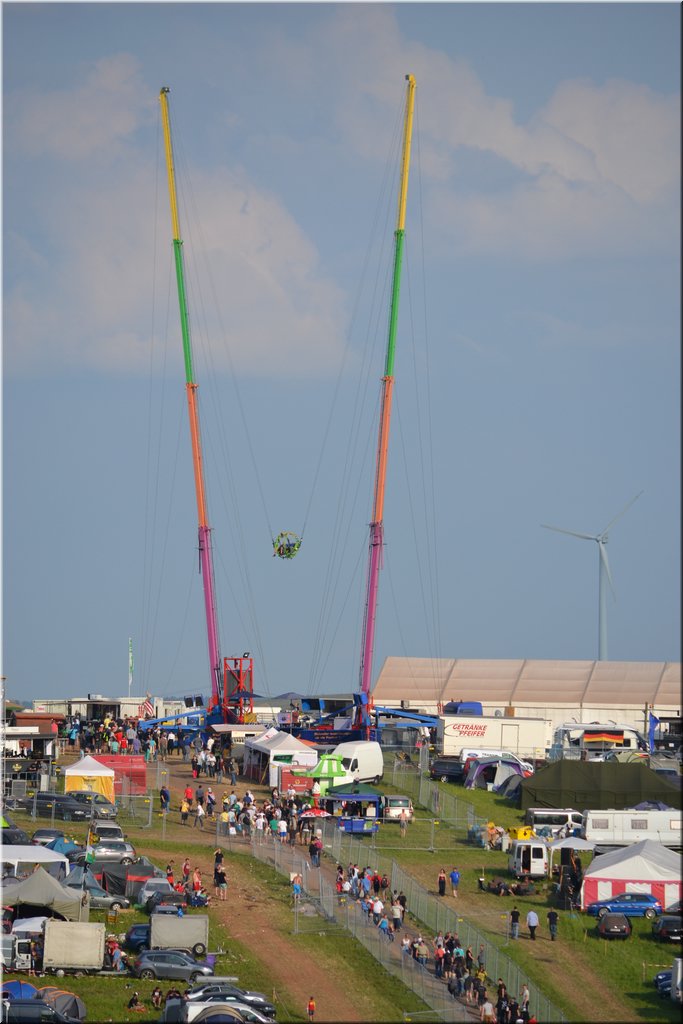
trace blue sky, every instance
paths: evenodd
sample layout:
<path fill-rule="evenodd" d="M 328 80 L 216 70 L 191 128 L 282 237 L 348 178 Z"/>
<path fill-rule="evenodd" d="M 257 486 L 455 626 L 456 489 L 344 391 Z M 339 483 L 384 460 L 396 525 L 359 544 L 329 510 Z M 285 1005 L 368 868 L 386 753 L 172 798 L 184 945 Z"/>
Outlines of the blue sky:
<path fill-rule="evenodd" d="M 596 534 L 640 491 L 644 493 L 614 526 L 608 548 L 615 591 L 607 603 L 611 660 L 680 660 L 680 7 L 676 4 L 3 4 L 3 675 L 13 698 L 127 693 L 129 636 L 135 651 L 134 693 L 207 693 L 208 674 L 194 503 L 165 175 L 159 148 L 158 88 L 170 87 L 215 561 L 222 654 L 254 653 L 256 692 L 356 690 L 377 410 L 389 305 L 385 298 L 395 214 L 395 153 L 408 71 L 418 80 L 396 368 L 396 409 L 392 433 L 374 675 L 387 655 L 594 660 L 598 644 L 598 554 L 596 545 L 541 529 L 540 523 Z M 272 558 L 271 535 L 304 529 L 304 545 L 292 563 Z"/>

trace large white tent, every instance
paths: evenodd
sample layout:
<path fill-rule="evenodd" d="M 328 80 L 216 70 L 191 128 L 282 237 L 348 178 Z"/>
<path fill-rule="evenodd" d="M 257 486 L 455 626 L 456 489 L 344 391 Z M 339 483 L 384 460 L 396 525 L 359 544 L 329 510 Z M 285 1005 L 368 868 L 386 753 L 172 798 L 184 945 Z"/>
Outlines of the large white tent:
<path fill-rule="evenodd" d="M 90 756 L 85 756 L 64 770 L 65 786 L 65 792 L 87 790 L 101 794 L 111 801 L 115 803 L 115 792 L 114 787 L 115 771 Z"/>
<path fill-rule="evenodd" d="M 585 871 L 581 892 L 581 905 L 583 910 L 590 903 L 598 900 L 611 898 L 625 892 L 640 893 L 649 893 L 657 897 L 665 908 L 681 898 L 682 881 L 680 857 L 677 853 L 652 840 L 646 840 L 596 857 Z"/>
<path fill-rule="evenodd" d="M 312 767 L 318 762 L 318 754 L 314 747 L 297 739 L 290 734 L 272 728 L 251 739 L 245 740 L 245 749 L 243 767 L 243 775 L 256 780 L 263 780 L 268 770 L 268 785 L 273 786 L 278 785 L 278 767 L 282 765 L 304 767 Z"/>

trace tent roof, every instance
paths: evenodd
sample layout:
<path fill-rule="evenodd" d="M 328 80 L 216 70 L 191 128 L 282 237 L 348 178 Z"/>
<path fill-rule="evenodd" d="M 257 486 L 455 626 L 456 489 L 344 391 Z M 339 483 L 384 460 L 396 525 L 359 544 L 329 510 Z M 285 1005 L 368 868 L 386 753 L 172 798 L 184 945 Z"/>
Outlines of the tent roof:
<path fill-rule="evenodd" d="M 442 659 L 387 657 L 371 694 L 376 705 L 401 700 L 426 703 L 447 702 L 452 699 L 482 701 L 504 705 L 549 703 L 549 694 L 557 694 L 556 702 L 567 704 L 632 704 L 641 707 L 646 703 L 681 708 L 681 662 L 634 662 L 503 659 Z"/>
<path fill-rule="evenodd" d="M 643 841 L 596 857 L 585 871 L 584 876 L 626 879 L 681 880 L 681 864 L 679 854 L 652 840 Z"/>
<path fill-rule="evenodd" d="M 595 842 L 576 837 L 568 836 L 554 841 L 549 844 L 551 850 L 567 848 L 578 850 L 593 850 L 597 846 Z"/>
<path fill-rule="evenodd" d="M 294 737 L 290 733 L 268 730 L 261 735 L 245 741 L 251 748 L 264 752 L 278 751 L 282 752 L 307 751 L 311 751 L 311 744 L 306 744 Z"/>
<path fill-rule="evenodd" d="M 352 782 L 341 786 L 336 786 L 319 799 L 323 801 L 329 799 L 337 799 L 362 801 L 365 800 L 376 800 L 384 795 L 381 790 L 369 784 Z"/>
<path fill-rule="evenodd" d="M 63 775 L 68 776 L 104 776 L 112 778 L 116 775 L 114 771 L 91 756 L 85 756 L 64 770 Z"/>
<path fill-rule="evenodd" d="M 682 794 L 680 787 L 672 784 L 641 762 L 633 763 L 579 761 L 563 759 L 546 765 L 521 783 L 521 805 L 523 809 L 534 807 L 573 807 L 577 810 L 621 809 L 633 806 L 636 801 L 647 799 L 662 799 L 676 808 L 681 809 Z"/>
<path fill-rule="evenodd" d="M 10 845 L 4 849 L 8 852 L 3 853 L 3 859 L 9 861 L 19 860 L 23 862 L 44 863 L 60 862 L 67 863 L 67 858 L 62 854 L 37 844 Z"/>
<path fill-rule="evenodd" d="M 68 919 L 78 920 L 82 894 L 78 892 L 71 891 L 62 886 L 42 868 L 38 867 L 27 879 L 6 889 L 5 898 L 10 905 L 15 907 L 24 904 L 48 907 Z"/>

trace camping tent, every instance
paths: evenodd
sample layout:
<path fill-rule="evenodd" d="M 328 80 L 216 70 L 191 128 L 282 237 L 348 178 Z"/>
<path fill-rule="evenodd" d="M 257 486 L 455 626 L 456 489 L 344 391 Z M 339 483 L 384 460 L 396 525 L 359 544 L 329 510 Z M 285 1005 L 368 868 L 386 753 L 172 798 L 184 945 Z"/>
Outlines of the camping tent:
<path fill-rule="evenodd" d="M 106 798 L 113 802 L 115 801 L 114 785 L 115 773 L 112 769 L 102 764 L 93 757 L 85 756 L 64 770 L 65 792 L 84 790 L 89 790 L 101 794 Z"/>
<path fill-rule="evenodd" d="M 90 865 L 90 870 L 100 885 L 111 895 L 122 895 L 134 902 L 143 884 L 150 878 L 155 877 L 155 866 L 137 862 L 129 865 L 117 864 L 108 864 L 99 869 L 94 865 Z"/>
<path fill-rule="evenodd" d="M 523 768 L 515 762 L 505 760 L 493 755 L 474 759 L 471 764 L 464 784 L 466 789 L 474 788 L 491 789 L 497 792 L 502 785 L 511 775 L 523 775 Z"/>
<path fill-rule="evenodd" d="M 656 896 L 665 907 L 681 898 L 681 865 L 679 855 L 660 844 L 651 840 L 644 841 L 596 857 L 585 871 L 581 892 L 581 905 L 582 909 L 595 900 L 608 899 L 624 892 L 649 893 Z"/>
<path fill-rule="evenodd" d="M 42 1001 L 51 1006 L 58 1012 L 76 1021 L 83 1021 L 86 1016 L 86 1006 L 82 999 L 73 993 L 60 989 L 54 986 L 45 986 L 37 990 L 34 998 Z"/>
<path fill-rule="evenodd" d="M 681 809 L 682 803 L 681 788 L 673 785 L 642 763 L 588 762 L 569 760 L 561 760 L 547 765 L 521 783 L 521 809 L 548 807 L 555 808 L 571 807 L 580 810 L 625 809 L 642 800 L 660 800 L 677 809 Z"/>
<path fill-rule="evenodd" d="M 48 909 L 67 920 L 88 921 L 89 915 L 89 897 L 87 893 L 76 892 L 62 886 L 39 866 L 28 878 L 11 886 L 4 886 L 3 901 L 12 907 L 29 906 Z"/>
<path fill-rule="evenodd" d="M 2 854 L 2 863 L 12 869 L 12 873 L 19 877 L 23 877 L 32 873 L 37 865 L 41 864 L 49 874 L 58 879 L 64 878 L 70 869 L 67 857 L 60 853 L 35 844 L 9 846 Z"/>

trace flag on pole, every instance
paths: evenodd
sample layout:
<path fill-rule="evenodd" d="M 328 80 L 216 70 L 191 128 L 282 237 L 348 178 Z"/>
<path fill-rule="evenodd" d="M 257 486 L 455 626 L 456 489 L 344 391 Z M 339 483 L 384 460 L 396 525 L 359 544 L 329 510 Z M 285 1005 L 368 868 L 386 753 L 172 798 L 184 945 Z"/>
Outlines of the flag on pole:
<path fill-rule="evenodd" d="M 129 638 L 129 663 L 128 678 L 129 696 L 131 688 L 133 679 L 133 659 L 132 638 Z"/>
<path fill-rule="evenodd" d="M 145 700 L 138 708 L 138 718 L 151 717 L 154 715 L 154 707 L 151 701 L 151 696 L 148 692 Z"/>
<path fill-rule="evenodd" d="M 655 749 L 655 733 L 660 723 L 659 718 L 655 716 L 652 712 L 650 712 L 649 719 L 648 738 L 649 752 L 653 753 Z"/>

